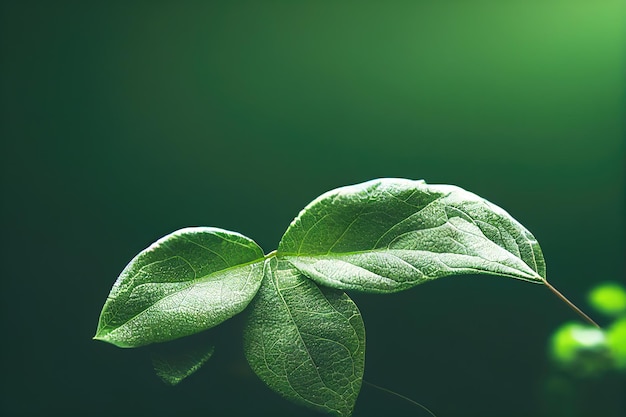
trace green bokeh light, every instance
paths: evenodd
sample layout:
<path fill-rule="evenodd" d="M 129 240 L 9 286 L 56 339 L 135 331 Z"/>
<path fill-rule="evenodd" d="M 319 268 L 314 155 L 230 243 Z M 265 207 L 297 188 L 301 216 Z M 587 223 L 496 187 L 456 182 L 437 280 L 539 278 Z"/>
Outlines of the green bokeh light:
<path fill-rule="evenodd" d="M 592 306 L 599 311 L 605 314 L 615 316 L 626 313 L 626 289 L 617 283 L 608 282 L 595 287 L 589 294 L 589 301 Z"/>
<path fill-rule="evenodd" d="M 563 364 L 569 364 L 577 358 L 580 351 L 585 350 L 600 350 L 606 347 L 606 338 L 602 330 L 577 323 L 567 323 L 554 333 L 552 339 L 551 352 L 554 359 Z"/>
<path fill-rule="evenodd" d="M 577 323 L 567 323 L 559 328 L 554 334 L 551 340 L 550 351 L 552 357 L 555 363 L 559 365 L 562 369 L 579 378 L 596 377 L 615 367 L 615 362 L 613 355 L 607 343 L 607 336 L 603 330 L 590 326 Z"/>
<path fill-rule="evenodd" d="M 612 354 L 616 367 L 622 370 L 626 370 L 626 316 L 614 322 L 607 331 L 606 338 L 606 342 Z"/>

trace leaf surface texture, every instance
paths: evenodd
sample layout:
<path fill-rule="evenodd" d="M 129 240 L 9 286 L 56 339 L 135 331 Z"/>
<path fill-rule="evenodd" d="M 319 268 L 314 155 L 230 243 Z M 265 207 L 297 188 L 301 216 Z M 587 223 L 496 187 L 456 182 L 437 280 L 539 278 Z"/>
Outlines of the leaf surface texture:
<path fill-rule="evenodd" d="M 356 306 L 346 294 L 336 289 L 319 287 L 286 262 L 271 258 L 258 294 L 252 304 L 244 335 L 244 351 L 253 370 L 268 386 L 288 399 L 315 409 L 339 416 L 350 416 L 362 383 L 365 353 L 365 332 L 362 318 Z"/>
<path fill-rule="evenodd" d="M 539 283 L 545 281 L 545 264 L 541 250 L 534 236 L 503 209 L 472 193 L 452 185 L 430 185 L 422 181 L 386 178 L 336 189 L 322 195 L 309 204 L 292 223 L 282 238 L 278 250 L 277 256 L 288 261 L 302 273 L 321 284 L 337 288 L 379 293 L 401 291 L 426 281 L 450 275 L 467 274 L 493 274 Z"/>
<path fill-rule="evenodd" d="M 258 291 L 263 275 L 264 254 L 255 242 L 237 233 L 215 228 L 199 227 L 182 229 L 164 237 L 136 256 L 123 271 L 115 283 L 102 310 L 95 338 L 109 342 L 121 347 L 132 347 L 171 340 L 196 333 L 215 326 L 243 310 Z"/>

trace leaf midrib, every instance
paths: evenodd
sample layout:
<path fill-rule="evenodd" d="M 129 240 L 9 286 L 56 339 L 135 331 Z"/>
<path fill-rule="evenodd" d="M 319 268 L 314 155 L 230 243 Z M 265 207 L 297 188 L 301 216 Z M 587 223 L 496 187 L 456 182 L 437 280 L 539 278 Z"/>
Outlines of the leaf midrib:
<path fill-rule="evenodd" d="M 310 254 L 292 254 L 288 253 L 282 254 L 279 253 L 277 256 L 284 259 L 289 262 L 289 258 L 323 258 L 345 262 L 356 267 L 362 268 L 370 272 L 374 272 L 345 260 L 341 259 L 341 257 L 354 255 L 376 253 L 385 253 L 393 256 L 401 260 L 414 268 L 415 267 L 401 258 L 394 254 L 394 252 L 401 251 L 405 251 L 410 252 L 410 249 L 376 249 L 370 250 L 348 252 L 319 254 L 318 255 Z M 546 281 L 537 271 L 533 270 L 531 266 L 525 263 L 521 258 L 516 258 L 521 260 L 533 273 L 530 277 L 536 280 L 529 279 L 529 274 L 516 268 L 525 275 L 523 276 L 500 272 L 496 275 L 517 279 L 522 279 L 532 283 L 540 283 Z M 473 268 L 454 268 L 447 265 L 451 270 L 465 270 L 474 272 L 478 274 L 484 274 L 485 270 Z M 490 260 L 475 255 L 455 254 L 459 255 L 482 259 L 488 262 L 506 266 L 506 265 L 496 261 Z M 435 252 L 424 250 L 418 250 L 421 252 L 425 252 L 439 255 L 448 253 L 446 252 Z M 381 274 L 375 273 L 377 275 L 384 278 Z M 501 248 L 509 253 L 507 249 Z M 516 269 L 509 266 L 510 269 Z"/>

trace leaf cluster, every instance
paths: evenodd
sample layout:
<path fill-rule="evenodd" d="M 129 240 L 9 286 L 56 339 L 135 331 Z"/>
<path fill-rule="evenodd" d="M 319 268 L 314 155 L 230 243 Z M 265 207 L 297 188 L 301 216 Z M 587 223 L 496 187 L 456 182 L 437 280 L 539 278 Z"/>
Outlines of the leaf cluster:
<path fill-rule="evenodd" d="M 244 333 L 244 351 L 251 368 L 272 389 L 292 401 L 337 416 L 350 416 L 361 388 L 365 358 L 365 329 L 359 309 L 344 291 L 353 290 L 371 293 L 391 293 L 405 290 L 425 282 L 450 275 L 487 274 L 514 278 L 536 283 L 545 283 L 545 264 L 540 247 L 531 233 L 501 208 L 472 193 L 452 185 L 431 185 L 421 181 L 387 178 L 339 188 L 323 194 L 304 208 L 285 232 L 276 250 L 266 255 L 254 241 L 238 233 L 210 227 L 186 228 L 165 236 L 137 255 L 122 272 L 113 286 L 102 310 L 95 338 L 122 347 L 134 347 L 182 338 L 216 326 L 247 308 L 248 312 Z M 214 348 L 208 345 L 205 353 L 197 353 L 174 366 L 161 358 L 156 359 L 157 370 L 169 383 L 177 383 L 210 358 Z"/>

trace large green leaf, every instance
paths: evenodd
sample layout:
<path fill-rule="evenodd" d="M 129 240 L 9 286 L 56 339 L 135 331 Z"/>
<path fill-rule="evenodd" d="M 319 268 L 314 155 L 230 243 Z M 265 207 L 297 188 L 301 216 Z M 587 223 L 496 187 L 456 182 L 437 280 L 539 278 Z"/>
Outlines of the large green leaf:
<path fill-rule="evenodd" d="M 346 294 L 335 289 L 319 287 L 286 262 L 271 258 L 259 293 L 251 305 L 251 312 L 244 332 L 244 347 L 246 356 L 253 370 L 268 386 L 292 401 L 339 416 L 350 416 L 361 386 L 364 368 L 365 342 L 365 332 L 362 318 L 356 306 Z"/>
<path fill-rule="evenodd" d="M 540 283 L 545 280 L 545 265 L 541 249 L 532 234 L 505 211 L 472 193 L 452 185 L 429 185 L 424 182 L 401 179 L 380 179 L 336 189 L 322 195 L 309 204 L 292 223 L 281 240 L 277 256 L 288 261 L 304 274 L 321 284 L 337 288 L 383 293 L 403 290 L 428 280 L 450 275 L 465 274 L 495 274 Z"/>
<path fill-rule="evenodd" d="M 171 340 L 213 327 L 243 310 L 254 296 L 259 288 L 263 274 L 264 254 L 260 247 L 251 240 L 237 233 L 215 228 L 185 228 L 162 238 L 136 256 L 123 271 L 115 283 L 102 310 L 95 339 L 106 341 L 121 347 L 133 347 Z"/>

